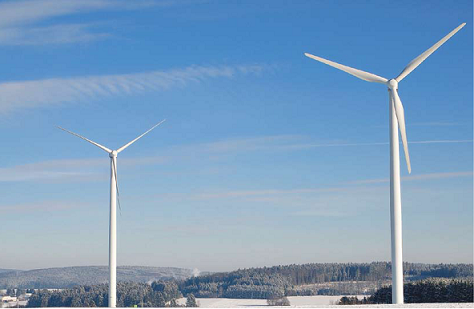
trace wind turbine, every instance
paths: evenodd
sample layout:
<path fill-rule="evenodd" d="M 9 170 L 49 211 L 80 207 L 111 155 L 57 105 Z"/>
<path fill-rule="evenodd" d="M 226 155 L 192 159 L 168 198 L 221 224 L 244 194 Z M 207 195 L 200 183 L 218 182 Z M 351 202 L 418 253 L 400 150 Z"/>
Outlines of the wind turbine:
<path fill-rule="evenodd" d="M 419 56 L 411 61 L 397 77 L 389 80 L 383 77 L 356 69 L 327 60 L 320 57 L 305 53 L 306 56 L 313 59 L 343 71 L 368 82 L 374 82 L 383 84 L 387 86 L 389 95 L 390 133 L 390 165 L 391 169 L 390 182 L 390 207 L 391 229 L 391 248 L 392 270 L 392 303 L 397 304 L 403 304 L 403 271 L 402 248 L 402 228 L 400 178 L 399 145 L 398 129 L 400 129 L 400 133 L 402 140 L 408 171 L 411 174 L 411 168 L 406 134 L 404 110 L 403 106 L 398 94 L 398 84 L 427 58 L 443 44 L 466 25 L 463 23 Z"/>
<path fill-rule="evenodd" d="M 145 135 L 164 122 L 167 119 L 165 119 L 155 125 L 147 131 L 128 143 L 116 150 L 111 150 L 103 146 L 80 135 L 60 127 L 57 127 L 60 129 L 78 137 L 96 146 L 105 151 L 109 154 L 111 170 L 110 179 L 110 208 L 109 231 L 109 288 L 108 303 L 109 307 L 114 308 L 116 307 L 116 234 L 116 211 L 117 181 L 117 155 L 132 144 Z"/>

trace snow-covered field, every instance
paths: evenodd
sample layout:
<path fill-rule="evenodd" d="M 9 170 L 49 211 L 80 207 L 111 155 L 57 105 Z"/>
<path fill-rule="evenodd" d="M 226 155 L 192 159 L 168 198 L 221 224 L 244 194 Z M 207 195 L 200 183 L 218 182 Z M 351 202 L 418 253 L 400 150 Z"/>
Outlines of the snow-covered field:
<path fill-rule="evenodd" d="M 323 307 L 328 308 L 347 308 L 345 309 L 354 308 L 474 308 L 474 303 L 442 303 L 420 304 L 388 305 L 363 305 L 340 306 L 336 305 L 338 301 L 342 296 L 295 296 L 288 298 L 292 307 L 306 308 L 315 307 L 319 308 Z M 201 308 L 239 308 L 268 307 L 266 300 L 260 299 L 239 299 L 217 298 L 197 298 Z M 178 304 L 185 304 L 186 300 L 184 297 L 178 300 Z M 364 297 L 362 296 L 358 296 L 359 299 Z"/>
<path fill-rule="evenodd" d="M 197 298 L 197 300 L 200 304 L 200 307 L 207 308 L 231 308 L 254 307 L 268 307 L 266 299 L 240 299 L 218 298 Z M 291 297 L 287 297 L 292 307 L 307 307 L 324 306 L 337 304 L 337 303 L 342 296 L 295 296 Z M 184 297 L 178 300 L 178 304 L 185 304 L 186 300 Z M 363 298 L 363 296 L 358 296 L 359 298 Z"/>
<path fill-rule="evenodd" d="M 424 303 L 422 304 L 412 304 L 394 305 L 390 304 L 378 305 L 364 305 L 366 306 L 358 305 L 352 305 L 347 309 L 354 308 L 474 308 L 474 303 Z M 332 308 L 336 307 L 340 308 L 344 308 L 347 306 L 341 307 L 343 306 L 326 306 Z"/>

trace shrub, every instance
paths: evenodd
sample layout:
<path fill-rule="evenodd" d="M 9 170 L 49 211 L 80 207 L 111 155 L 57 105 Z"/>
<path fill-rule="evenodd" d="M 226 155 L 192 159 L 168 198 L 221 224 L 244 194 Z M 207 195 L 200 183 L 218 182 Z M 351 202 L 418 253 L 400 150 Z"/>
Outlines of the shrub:
<path fill-rule="evenodd" d="M 290 306 L 290 302 L 287 297 L 273 297 L 268 299 L 267 300 L 267 304 L 270 306 Z"/>

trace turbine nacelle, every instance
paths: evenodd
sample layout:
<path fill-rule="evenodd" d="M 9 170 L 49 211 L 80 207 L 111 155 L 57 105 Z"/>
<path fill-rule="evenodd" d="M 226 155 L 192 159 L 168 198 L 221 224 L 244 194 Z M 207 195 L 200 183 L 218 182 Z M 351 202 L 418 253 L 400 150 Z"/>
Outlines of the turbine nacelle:
<path fill-rule="evenodd" d="M 114 150 L 110 152 L 109 155 L 110 158 L 117 157 L 118 153 L 116 150 Z"/>
<path fill-rule="evenodd" d="M 398 88 L 398 81 L 396 79 L 392 79 L 388 81 L 387 84 L 388 88 L 391 89 L 397 90 Z"/>

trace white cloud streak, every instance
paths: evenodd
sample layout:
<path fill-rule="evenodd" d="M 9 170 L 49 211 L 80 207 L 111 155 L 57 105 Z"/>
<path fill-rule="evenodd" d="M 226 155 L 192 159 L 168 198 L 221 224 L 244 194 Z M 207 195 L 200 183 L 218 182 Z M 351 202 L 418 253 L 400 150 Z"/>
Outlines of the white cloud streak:
<path fill-rule="evenodd" d="M 94 168 L 102 164 L 106 164 L 106 160 L 95 159 L 83 160 L 53 160 L 21 165 L 5 168 L 0 168 L 0 181 L 7 181 L 11 182 L 24 181 L 47 180 L 78 179 L 88 179 L 96 173 L 89 169 Z"/>
<path fill-rule="evenodd" d="M 295 151 L 306 148 L 294 146 L 304 137 L 292 135 L 279 135 L 273 136 L 249 138 L 245 139 L 233 139 L 223 140 L 212 143 L 195 144 L 171 147 L 160 152 L 165 155 L 137 158 L 122 158 L 119 165 L 127 168 L 142 165 L 148 165 L 165 164 L 178 158 L 181 163 L 187 160 L 194 160 L 198 157 L 202 160 L 211 160 L 217 155 L 245 152 L 278 151 Z M 108 174 L 108 159 L 104 157 L 96 159 L 83 159 L 53 160 L 0 168 L 0 182 L 39 181 L 84 181 L 93 180 Z M 297 193 L 301 194 L 335 190 L 340 190 L 340 188 L 307 188 L 303 189 L 283 190 L 270 189 L 266 190 L 251 190 L 203 193 L 192 197 L 196 199 L 251 197 L 259 198 L 272 195 Z M 439 173 L 407 176 L 402 179 L 409 181 L 470 176 L 473 172 L 455 172 L 453 173 Z M 349 146 L 379 145 L 381 143 L 358 143 L 354 144 L 321 144 L 317 147 Z M 350 182 L 350 184 L 388 183 L 389 179 L 373 179 Z M 454 140 L 444 141 L 424 141 L 420 144 L 463 142 Z M 218 171 L 223 171 L 221 166 Z"/>
<path fill-rule="evenodd" d="M 80 42 L 87 42 L 110 37 L 109 33 L 101 31 L 92 31 L 98 24 L 91 23 L 87 24 L 83 23 L 84 24 L 76 24 L 56 25 L 41 27 L 15 28 L 0 28 L 0 44 L 7 45 L 28 45 L 51 44 L 60 44 Z"/>
<path fill-rule="evenodd" d="M 434 121 L 432 122 L 420 122 L 408 123 L 407 126 L 410 127 L 414 126 L 423 127 L 441 127 L 454 126 L 458 126 L 471 125 L 467 123 L 448 122 L 438 121 Z M 386 128 L 389 126 L 385 125 L 375 125 L 373 127 L 382 128 Z"/>
<path fill-rule="evenodd" d="M 215 153 L 237 152 L 260 151 L 276 151 L 280 150 L 284 151 L 293 150 L 301 150 L 314 148 L 337 147 L 353 147 L 376 146 L 382 146 L 389 145 L 389 142 L 348 143 L 341 142 L 335 143 L 301 143 L 301 141 L 306 139 L 306 137 L 301 135 L 274 135 L 272 136 L 264 136 L 245 138 L 235 138 L 195 145 L 185 146 L 194 150 L 205 151 Z M 472 143 L 474 140 L 427 140 L 423 141 L 414 141 L 408 143 L 410 144 L 429 144 L 464 143 Z"/>
<path fill-rule="evenodd" d="M 202 144 L 197 147 L 198 148 L 205 151 L 219 153 L 229 152 L 250 151 L 254 151 L 270 149 L 279 149 L 287 147 L 292 147 L 294 143 L 302 139 L 304 136 L 292 135 L 275 135 L 271 136 L 265 136 L 245 138 L 237 138 L 229 139 L 208 143 Z"/>
<path fill-rule="evenodd" d="M 142 73 L 80 77 L 74 78 L 57 78 L 28 81 L 19 81 L 0 83 L 0 112 L 9 112 L 16 109 L 38 107 L 79 102 L 89 99 L 97 99 L 120 95 L 130 95 L 154 91 L 168 90 L 173 87 L 183 87 L 190 83 L 198 83 L 211 78 L 231 78 L 239 74 L 258 74 L 265 68 L 259 65 L 242 65 L 240 66 L 192 66 L 182 69 L 176 69 L 165 71 L 154 71 Z"/>
<path fill-rule="evenodd" d="M 353 215 L 361 209 L 354 209 L 354 199 L 359 204 L 364 205 L 364 208 L 374 208 L 384 199 L 387 188 L 368 187 L 340 186 L 342 187 L 322 188 L 277 189 L 257 190 L 229 191 L 212 194 L 191 195 L 188 199 L 205 199 L 212 203 L 212 199 L 221 202 L 236 200 L 240 204 L 268 207 L 286 209 L 293 216 L 339 217 L 349 216 Z"/>
<path fill-rule="evenodd" d="M 4 168 L 0 168 L 0 182 L 42 181 L 88 181 L 103 177 L 107 177 L 109 170 L 109 159 L 105 157 L 98 159 L 75 159 L 53 160 L 27 164 Z M 166 162 L 167 158 L 157 156 L 153 157 L 136 158 L 134 159 L 124 158 L 120 160 L 120 166 L 125 168 L 148 164 L 161 164 Z"/>
<path fill-rule="evenodd" d="M 205 193 L 194 196 L 195 199 L 201 199 L 205 200 L 210 199 L 235 198 L 260 197 L 280 195 L 297 194 L 304 194 L 322 192 L 337 192 L 345 189 L 342 188 L 301 188 L 299 189 L 291 189 L 287 190 L 277 189 L 255 190 L 231 191 L 222 192 L 214 193 Z"/>
<path fill-rule="evenodd" d="M 420 122 L 416 123 L 411 123 L 410 127 L 411 126 L 457 126 L 468 125 L 465 123 L 447 122 Z"/>
<path fill-rule="evenodd" d="M 253 190 L 240 190 L 234 191 L 234 190 L 211 193 L 204 193 L 193 196 L 194 199 L 202 200 L 219 199 L 249 198 L 255 201 L 267 201 L 267 202 L 280 200 L 282 196 L 295 195 L 299 195 L 334 192 L 353 191 L 360 191 L 362 188 L 356 187 L 340 186 L 342 187 L 322 188 L 309 188 L 287 189 L 275 189 Z M 405 181 L 417 181 L 452 178 L 472 177 L 473 173 L 472 171 L 467 171 L 463 172 L 456 172 L 434 173 L 423 174 L 411 176 L 401 177 Z M 376 179 L 353 181 L 347 184 L 369 184 L 388 183 L 390 179 Z"/>
<path fill-rule="evenodd" d="M 436 173 L 432 173 L 416 175 L 405 176 L 401 178 L 404 181 L 410 181 L 427 180 L 444 179 L 449 178 L 470 177 L 474 176 L 472 171 L 462 171 L 460 172 L 454 172 Z M 354 181 L 350 183 L 354 184 L 372 184 L 383 183 L 387 183 L 391 180 L 388 178 L 381 179 L 373 179 Z"/>
<path fill-rule="evenodd" d="M 67 201 L 42 201 L 40 202 L 35 202 L 18 204 L 0 205 L 0 213 L 13 214 L 25 213 L 40 212 L 53 212 L 67 210 L 74 208 L 84 207 L 84 205 L 73 202 Z"/>
<path fill-rule="evenodd" d="M 0 4 L 0 45 L 29 45 L 60 44 L 78 42 L 84 42 L 99 39 L 110 36 L 107 32 L 96 30 L 98 23 L 80 24 L 76 24 L 54 23 L 54 18 L 65 16 L 105 10 L 126 10 L 141 9 L 152 6 L 170 6 L 176 4 L 176 1 L 126 1 L 120 0 L 116 1 L 108 0 L 63 0 L 59 1 L 55 0 L 22 0 L 18 1 L 5 1 Z M 45 21 L 49 21 L 48 25 L 42 25 Z"/>
<path fill-rule="evenodd" d="M 289 145 L 288 148 L 299 149 L 313 148 L 328 147 L 340 147 L 363 146 L 376 146 L 389 145 L 389 142 L 375 142 L 371 143 L 335 143 L 313 144 L 299 144 Z M 428 140 L 424 141 L 415 141 L 407 142 L 410 144 L 434 144 L 457 143 L 472 143 L 474 140 Z"/>

